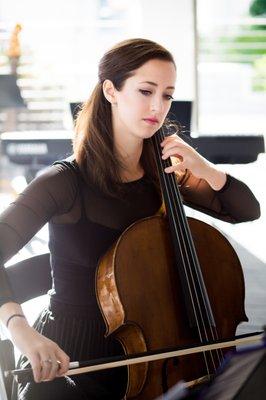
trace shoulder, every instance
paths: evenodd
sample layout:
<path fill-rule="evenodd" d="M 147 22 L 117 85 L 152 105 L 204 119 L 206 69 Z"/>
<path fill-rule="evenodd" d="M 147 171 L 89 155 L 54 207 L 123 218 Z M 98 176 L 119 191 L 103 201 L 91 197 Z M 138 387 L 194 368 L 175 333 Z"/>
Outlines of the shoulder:
<path fill-rule="evenodd" d="M 56 167 L 55 169 L 62 172 L 67 172 L 70 176 L 72 172 L 72 175 L 77 177 L 80 172 L 79 167 L 73 155 L 65 159 L 55 161 L 52 165 L 51 167 Z"/>
<path fill-rule="evenodd" d="M 69 187 L 78 188 L 78 178 L 79 168 L 75 160 L 70 158 L 68 159 L 60 160 L 55 162 L 50 166 L 42 170 L 38 175 L 32 182 L 32 184 L 37 184 L 47 185 L 47 189 L 53 187 L 56 183 L 60 184 L 60 188 Z"/>
<path fill-rule="evenodd" d="M 23 194 L 39 198 L 41 202 L 46 201 L 50 203 L 53 203 L 59 213 L 67 212 L 73 204 L 78 193 L 79 187 L 79 171 L 78 166 L 74 159 L 66 159 L 64 160 L 56 161 L 54 164 L 42 170 L 39 174 L 30 184 L 26 189 Z"/>

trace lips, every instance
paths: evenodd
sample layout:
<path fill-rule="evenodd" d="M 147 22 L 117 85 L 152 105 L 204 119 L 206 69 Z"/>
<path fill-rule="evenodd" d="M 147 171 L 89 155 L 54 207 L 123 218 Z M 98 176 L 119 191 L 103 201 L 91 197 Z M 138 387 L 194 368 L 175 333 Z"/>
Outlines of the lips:
<path fill-rule="evenodd" d="M 146 121 L 148 123 L 153 124 L 157 124 L 158 122 L 159 121 L 155 118 L 145 118 L 144 121 Z"/>

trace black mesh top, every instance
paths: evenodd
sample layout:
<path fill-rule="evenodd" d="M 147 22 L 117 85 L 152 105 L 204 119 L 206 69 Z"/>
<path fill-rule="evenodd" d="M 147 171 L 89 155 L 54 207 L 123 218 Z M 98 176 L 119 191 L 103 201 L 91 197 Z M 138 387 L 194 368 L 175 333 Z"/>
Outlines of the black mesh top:
<path fill-rule="evenodd" d="M 154 186 L 147 176 L 135 181 L 122 184 L 125 192 L 123 199 L 115 199 L 102 194 L 97 188 L 86 185 L 82 178 L 76 163 L 70 160 L 56 163 L 34 180 L 0 216 L 0 305 L 11 300 L 15 301 L 16 297 L 10 287 L 3 264 L 20 250 L 37 232 L 45 223 L 49 222 L 49 246 L 51 254 L 51 263 L 53 282 L 53 287 L 50 292 L 51 297 L 56 301 L 74 305 L 94 307 L 96 303 L 94 291 L 94 274 L 99 259 L 121 234 L 123 230 L 136 220 L 156 214 L 161 206 L 161 199 Z M 187 171 L 180 181 L 180 187 L 183 198 L 185 204 L 225 221 L 234 223 L 257 219 L 260 214 L 259 204 L 249 188 L 242 182 L 228 175 L 226 185 L 219 191 L 212 190 L 206 181 L 194 177 Z"/>

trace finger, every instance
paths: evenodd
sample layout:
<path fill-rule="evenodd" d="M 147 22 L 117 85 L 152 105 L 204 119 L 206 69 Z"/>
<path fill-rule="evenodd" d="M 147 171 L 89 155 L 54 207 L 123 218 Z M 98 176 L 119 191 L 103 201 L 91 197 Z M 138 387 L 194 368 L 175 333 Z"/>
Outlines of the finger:
<path fill-rule="evenodd" d="M 164 137 L 164 138 L 161 143 L 161 145 L 162 147 L 165 143 L 173 138 L 177 137 L 177 136 L 174 132 L 174 134 Z"/>
<path fill-rule="evenodd" d="M 61 351 L 59 352 L 57 352 L 57 359 L 59 363 L 59 367 L 57 372 L 57 376 L 61 376 L 66 374 L 66 373 L 69 369 L 70 358 L 69 357 L 65 352 Z"/>
<path fill-rule="evenodd" d="M 173 147 L 173 148 L 169 150 L 165 153 L 162 155 L 162 159 L 166 160 L 167 158 L 171 157 L 182 158 L 180 157 L 184 158 L 186 153 L 186 150 L 181 148 Z"/>
<path fill-rule="evenodd" d="M 52 380 L 57 376 L 59 368 L 59 363 L 55 356 L 54 358 L 51 358 L 50 369 L 49 373 L 46 379 L 47 380 Z"/>
<path fill-rule="evenodd" d="M 34 355 L 30 355 L 29 358 L 30 362 L 33 372 L 34 381 L 37 383 L 41 381 L 41 374 L 42 370 L 40 361 L 40 357 L 36 354 L 32 354 Z"/>
<path fill-rule="evenodd" d="M 51 355 L 47 354 L 42 354 L 40 355 L 41 375 L 41 380 L 43 381 L 48 380 L 52 369 L 53 359 Z"/>
<path fill-rule="evenodd" d="M 185 141 L 176 134 L 173 134 L 173 135 L 165 137 L 163 141 L 162 141 L 160 145 L 163 147 L 168 143 L 172 142 L 174 140 L 178 141 L 180 143 L 186 143 Z"/>
<path fill-rule="evenodd" d="M 167 173 L 171 173 L 177 171 L 184 171 L 185 169 L 185 167 L 184 163 L 179 163 L 179 164 L 168 167 L 167 167 L 163 170 Z"/>
<path fill-rule="evenodd" d="M 170 143 L 166 144 L 162 150 L 162 154 L 164 154 L 168 151 L 174 148 L 181 149 L 187 147 L 186 145 L 182 143 L 178 143 L 177 141 L 173 141 Z"/>
<path fill-rule="evenodd" d="M 193 148 L 181 139 L 177 137 L 176 138 L 172 138 L 174 139 L 170 141 L 165 143 L 164 147 L 163 145 L 162 153 L 164 153 L 170 149 L 174 147 L 183 148 L 191 149 Z"/>

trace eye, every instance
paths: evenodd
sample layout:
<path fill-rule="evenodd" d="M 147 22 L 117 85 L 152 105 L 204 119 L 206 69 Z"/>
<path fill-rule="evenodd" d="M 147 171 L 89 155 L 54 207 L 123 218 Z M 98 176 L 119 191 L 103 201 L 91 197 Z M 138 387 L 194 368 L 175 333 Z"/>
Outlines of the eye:
<path fill-rule="evenodd" d="M 145 96 L 149 96 L 152 92 L 148 90 L 139 89 L 140 93 L 144 95 Z"/>
<path fill-rule="evenodd" d="M 165 97 L 167 100 L 173 100 L 173 96 L 169 95 L 166 94 Z"/>

